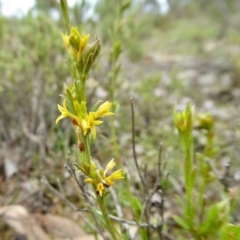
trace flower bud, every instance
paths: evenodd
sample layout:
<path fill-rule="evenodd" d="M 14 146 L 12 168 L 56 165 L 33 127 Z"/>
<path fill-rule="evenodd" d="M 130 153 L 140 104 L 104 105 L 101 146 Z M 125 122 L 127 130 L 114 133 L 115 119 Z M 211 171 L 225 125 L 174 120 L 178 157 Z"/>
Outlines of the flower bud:
<path fill-rule="evenodd" d="M 88 57 L 88 58 L 85 64 L 83 72 L 86 76 L 87 75 L 91 68 L 93 63 L 93 54 L 91 53 Z"/>
<path fill-rule="evenodd" d="M 67 35 L 62 34 L 63 41 L 65 46 L 67 49 L 70 56 L 78 63 L 83 64 L 82 60 L 83 52 L 86 46 L 87 46 L 88 40 L 90 35 L 89 34 L 85 35 L 80 35 L 79 31 L 78 31 L 77 27 L 72 27 L 71 32 L 69 36 Z"/>
<path fill-rule="evenodd" d="M 85 75 L 87 75 L 91 68 L 95 60 L 99 54 L 101 49 L 100 41 L 98 38 L 96 41 L 91 44 L 87 45 L 85 50 L 83 54 L 84 68 L 83 72 L 84 72 Z"/>
<path fill-rule="evenodd" d="M 100 40 L 98 39 L 96 39 L 96 41 L 92 43 L 87 45 L 84 50 L 83 55 L 83 57 L 85 64 L 88 60 L 90 55 L 92 54 L 93 56 L 93 62 L 94 62 L 96 58 L 99 54 L 101 49 Z"/>
<path fill-rule="evenodd" d="M 193 125 L 193 121 L 194 107 L 193 109 L 189 103 L 186 107 L 185 111 L 181 112 L 177 111 L 175 106 L 173 117 L 176 128 L 177 126 L 178 131 L 183 132 L 187 132 L 191 130 Z"/>
<path fill-rule="evenodd" d="M 80 44 L 81 38 L 80 33 L 79 33 L 77 28 L 75 27 L 74 26 L 71 30 L 71 33 L 69 37 L 69 41 L 72 47 L 78 50 Z"/>
<path fill-rule="evenodd" d="M 209 131 L 213 130 L 214 126 L 214 120 L 212 116 L 213 115 L 211 115 L 208 113 L 204 114 L 202 114 L 198 116 L 198 121 L 199 127 L 200 129 L 204 129 L 208 131 Z"/>

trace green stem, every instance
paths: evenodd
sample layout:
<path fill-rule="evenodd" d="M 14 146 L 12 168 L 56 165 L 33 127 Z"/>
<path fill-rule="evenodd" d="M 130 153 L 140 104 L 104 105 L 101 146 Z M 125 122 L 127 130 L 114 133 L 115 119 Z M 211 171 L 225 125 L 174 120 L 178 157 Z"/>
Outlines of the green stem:
<path fill-rule="evenodd" d="M 113 153 L 114 151 L 115 158 L 119 165 L 120 164 L 122 163 L 118 161 L 119 159 L 120 154 L 119 151 L 119 147 L 117 141 L 116 130 L 114 125 L 114 121 L 115 119 L 113 115 L 111 118 L 111 140 L 113 148 Z"/>
<path fill-rule="evenodd" d="M 91 167 L 91 159 L 90 148 L 89 143 L 88 136 L 84 136 L 83 135 L 82 140 L 84 147 L 85 159 L 87 163 L 89 166 L 90 169 Z M 90 175 L 91 173 L 91 168 L 90 170 Z"/>
<path fill-rule="evenodd" d="M 88 138 L 88 136 L 84 136 L 84 134 L 82 134 L 82 140 L 84 147 L 85 159 L 90 168 L 91 168 L 91 159 L 90 148 Z M 80 75 L 80 101 L 82 101 L 86 102 L 86 76 L 84 75 Z M 90 169 L 90 173 L 91 173 L 91 169 Z"/>
<path fill-rule="evenodd" d="M 186 215 L 188 223 L 191 229 L 193 229 L 194 215 L 194 213 L 192 203 L 192 197 L 193 181 L 192 177 L 193 165 L 193 148 L 192 137 L 188 135 L 186 135 L 184 139 L 185 147 L 185 153 L 184 172 L 185 180 L 186 196 L 187 200 L 186 209 Z"/>
<path fill-rule="evenodd" d="M 82 75 L 80 81 L 80 85 L 81 97 L 81 101 L 85 101 L 86 103 L 86 76 Z"/>
<path fill-rule="evenodd" d="M 98 195 L 97 198 L 98 203 L 100 207 L 102 214 L 106 224 L 106 227 L 111 235 L 112 239 L 115 240 L 119 240 L 119 237 L 117 235 L 116 230 L 113 224 L 108 215 L 106 207 L 104 202 L 104 198 Z"/>
<path fill-rule="evenodd" d="M 203 178 L 200 184 L 199 191 L 199 196 L 198 194 L 199 201 L 199 205 L 200 213 L 199 211 L 200 217 L 200 222 L 202 222 L 204 215 L 204 207 L 205 209 L 204 202 L 204 194 L 206 186 L 206 182 L 204 176 L 201 177 Z"/>
<path fill-rule="evenodd" d="M 206 162 L 202 159 L 200 159 L 200 165 L 201 181 L 199 189 L 199 198 L 200 216 L 200 222 L 202 221 L 204 214 L 204 194 L 206 187 L 208 183 L 208 175 L 210 171 L 210 169 Z M 208 157 L 212 157 L 213 155 L 213 139 L 214 133 L 215 132 L 211 131 L 206 135 L 207 139 L 207 143 L 206 146 L 204 150 L 204 155 L 206 155 L 201 157 L 201 158 Z"/>
<path fill-rule="evenodd" d="M 185 158 L 184 167 L 185 185 L 187 194 L 191 194 L 192 189 L 191 184 L 192 186 L 191 179 L 192 181 L 191 176 L 193 168 L 193 152 L 192 139 L 189 140 L 188 137 L 185 137 L 184 140 L 184 146 L 185 154 L 184 152 Z"/>
<path fill-rule="evenodd" d="M 116 83 L 118 75 L 116 70 L 117 58 L 116 60 L 112 59 L 113 63 L 112 64 L 113 72 L 111 73 L 110 80 L 110 85 L 111 83 L 110 90 L 110 100 L 113 104 L 113 112 L 115 113 L 116 108 L 115 103 L 115 95 Z M 115 121 L 114 115 L 111 119 L 111 142 L 113 147 L 113 151 L 116 159 L 119 159 L 120 157 L 119 147 L 117 141 L 116 129 L 114 125 L 114 119 Z M 119 162 L 118 160 L 118 164 L 122 164 Z"/>
<path fill-rule="evenodd" d="M 110 101 L 113 103 L 114 107 L 113 111 L 115 114 L 115 103 L 114 105 L 115 99 L 115 94 L 116 84 L 118 77 L 119 72 L 118 61 L 120 54 L 117 57 L 115 54 L 116 49 L 115 48 L 115 43 L 117 43 L 120 39 L 120 31 L 119 26 L 121 19 L 122 12 L 121 8 L 122 4 L 122 0 L 118 1 L 118 6 L 114 23 L 113 24 L 112 47 L 113 46 L 111 53 L 111 57 L 110 61 L 111 67 L 111 71 L 109 79 L 110 81 Z M 111 141 L 113 148 L 113 153 L 114 151 L 115 158 L 119 160 L 118 163 L 121 164 L 120 160 L 120 156 L 119 147 L 117 141 L 116 129 L 114 125 L 114 117 L 112 117 L 111 126 Z"/>

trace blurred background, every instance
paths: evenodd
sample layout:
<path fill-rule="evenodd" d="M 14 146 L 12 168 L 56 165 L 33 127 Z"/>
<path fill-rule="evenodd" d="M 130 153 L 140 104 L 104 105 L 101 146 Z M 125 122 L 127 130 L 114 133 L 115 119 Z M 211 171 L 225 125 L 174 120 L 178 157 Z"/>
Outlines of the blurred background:
<path fill-rule="evenodd" d="M 164 151 L 168 156 L 168 170 L 177 179 L 179 174 L 178 161 L 179 151 L 172 121 L 172 114 L 175 102 L 179 104 L 180 108 L 188 102 L 195 104 L 197 112 L 208 112 L 215 118 L 216 140 L 219 150 L 216 157 L 217 167 L 230 160 L 233 162 L 235 179 L 239 178 L 239 159 L 240 67 L 240 0 L 132 0 L 130 6 L 119 16 L 119 4 L 124 1 L 95 0 L 69 1 L 71 25 L 76 26 L 84 33 L 90 33 L 92 42 L 95 35 L 101 39 L 102 50 L 87 81 L 89 103 L 94 104 L 98 99 L 105 100 L 109 99 L 111 66 L 111 57 L 114 41 L 120 41 L 122 50 L 118 63 L 121 67 L 116 83 L 115 99 L 117 107 L 115 122 L 120 154 L 116 157 L 122 162 L 129 161 L 129 167 L 133 166 L 131 147 L 131 115 L 129 98 L 133 96 L 136 114 L 137 151 L 141 164 L 148 163 L 150 172 L 154 178 L 154 159 L 158 154 L 158 142 L 164 142 Z M 77 222 L 81 221 L 78 215 L 74 213 L 60 197 L 41 184 L 40 178 L 47 177 L 50 185 L 56 189 L 63 191 L 65 196 L 73 203 L 80 207 L 82 201 L 78 188 L 63 168 L 69 156 L 75 162 L 75 134 L 67 120 L 56 126 L 55 121 L 59 114 L 56 104 L 61 103 L 60 95 L 64 90 L 64 86 L 71 81 L 69 69 L 65 61 L 68 57 L 61 38 L 61 33 L 66 33 L 61 15 L 60 4 L 58 0 L 40 0 L 8 1 L 0 0 L 0 7 L 0 171 L 0 206 L 18 205 L 23 207 L 29 214 L 37 214 L 42 217 L 46 212 L 56 216 L 64 216 Z M 106 121 L 98 130 L 99 138 L 93 145 L 93 157 L 105 165 L 112 153 L 109 127 L 110 123 Z M 20 233 L 1 217 L 0 224 L 0 239 L 17 239 Z M 201 149 L 205 140 L 203 136 L 197 135 L 196 148 Z M 113 37 L 113 29 L 117 18 L 121 27 L 118 34 Z"/>

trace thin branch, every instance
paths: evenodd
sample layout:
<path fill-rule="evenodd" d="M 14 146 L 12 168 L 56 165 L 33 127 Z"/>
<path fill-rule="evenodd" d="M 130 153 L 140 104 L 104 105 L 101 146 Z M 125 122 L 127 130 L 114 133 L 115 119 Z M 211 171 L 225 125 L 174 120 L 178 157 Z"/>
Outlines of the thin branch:
<path fill-rule="evenodd" d="M 143 207 L 139 221 L 141 221 L 143 217 L 147 212 L 148 207 L 151 200 L 154 194 L 155 193 L 157 192 L 160 186 L 160 181 L 162 174 L 161 166 L 161 162 L 162 156 L 161 158 L 162 150 L 162 144 L 160 144 L 159 147 L 159 154 L 157 162 L 157 166 L 158 166 L 156 179 L 153 187 L 146 197 L 144 203 L 143 202 Z M 160 194 L 161 198 L 160 212 L 161 218 L 162 221 L 160 225 L 158 225 L 158 229 L 162 230 L 163 218 L 163 211 L 164 207 L 163 205 L 164 203 L 163 198 L 163 194 L 164 193 Z M 138 227 L 136 231 L 135 235 L 133 239 L 136 239 L 140 226 L 138 223 Z M 147 217 L 147 225 L 150 225 L 149 220 Z M 160 234 L 160 239 L 162 239 L 162 234 L 160 231 L 159 236 Z"/>
<path fill-rule="evenodd" d="M 164 144 L 160 143 L 159 146 L 158 164 L 157 165 L 158 167 L 157 172 L 157 176 L 154 188 L 157 190 L 160 185 L 160 182 L 163 172 L 161 164 L 162 162 L 162 145 Z M 157 231 L 158 235 L 159 235 L 159 239 L 162 240 L 162 227 L 164 223 L 164 216 L 163 218 L 164 210 L 164 193 L 162 189 L 161 188 L 159 192 L 160 194 L 161 200 L 159 208 L 161 221 L 161 226 L 159 227 L 159 231 Z M 165 177 L 168 178 L 168 175 Z"/>
<path fill-rule="evenodd" d="M 227 179 L 226 180 L 230 178 L 230 172 L 231 162 L 230 161 L 226 163 L 225 166 L 225 172 L 223 178 L 223 179 Z"/>
<path fill-rule="evenodd" d="M 99 232 L 99 230 L 88 221 L 81 213 L 82 212 L 87 212 L 92 214 L 91 210 L 89 209 L 79 209 L 67 199 L 58 191 L 49 184 L 48 180 L 44 177 L 41 180 L 41 182 L 45 185 L 55 194 L 66 203 L 69 207 L 75 211 L 77 211 L 80 216 L 86 223 L 86 224 L 96 232 Z M 109 216 L 111 219 L 121 223 L 127 224 L 128 225 L 137 226 L 141 228 L 145 228 L 158 229 L 160 228 L 162 224 L 156 224 L 139 223 L 139 222 L 137 223 L 133 221 L 129 221 L 115 216 L 110 214 L 109 215 Z M 100 215 L 102 215 L 102 213 L 100 211 L 96 210 L 96 213 Z"/>
<path fill-rule="evenodd" d="M 49 184 L 48 180 L 44 177 L 41 180 L 41 182 L 45 185 L 55 194 L 66 203 L 69 207 L 75 211 L 77 211 L 77 209 L 75 205 L 73 204 L 67 199 L 59 192 Z M 100 232 L 99 231 L 96 227 L 92 225 L 92 223 L 87 220 L 84 216 L 83 214 L 79 213 L 80 217 L 86 222 L 86 224 L 96 232 Z"/>
<path fill-rule="evenodd" d="M 217 169 L 213 166 L 211 159 L 205 158 L 205 160 L 215 175 L 220 182 L 221 182 L 221 176 Z"/>
<path fill-rule="evenodd" d="M 157 167 L 158 165 L 157 172 L 157 178 L 161 179 L 160 178 L 161 174 L 162 174 L 161 167 L 162 154 L 162 150 L 163 146 L 162 148 L 163 143 L 160 143 L 159 146 L 158 162 L 158 163 Z"/>
<path fill-rule="evenodd" d="M 114 203 L 117 213 L 119 219 L 123 218 L 123 214 L 122 209 L 120 205 L 118 200 L 117 195 L 113 188 L 108 189 L 110 190 L 112 198 L 114 202 Z M 124 232 L 126 230 L 128 230 L 128 225 L 124 224 L 123 227 Z"/>
<path fill-rule="evenodd" d="M 174 188 L 178 195 L 182 195 L 183 193 L 183 188 L 181 184 L 177 181 L 175 179 L 172 175 L 169 175 L 168 177 L 168 181 L 169 180 L 171 184 Z"/>
<path fill-rule="evenodd" d="M 161 173 L 162 171 L 162 174 L 165 170 L 169 159 L 169 152 L 167 152 L 165 158 L 163 159 L 165 159 L 162 165 Z"/>
<path fill-rule="evenodd" d="M 67 164 L 65 164 L 65 167 L 69 173 L 74 179 L 81 191 L 82 195 L 84 198 L 86 203 L 90 206 L 92 206 L 93 205 L 89 198 L 88 194 L 86 190 L 86 186 L 84 180 L 84 175 L 82 174 L 79 175 L 80 179 L 77 178 L 76 173 L 74 166 L 74 164 L 70 164 L 69 161 L 69 155 L 68 153 Z M 92 211 L 90 212 L 96 225 L 98 230 L 103 238 L 107 240 L 107 239 L 104 234 L 100 226 L 99 225 L 98 221 L 94 213 Z M 75 150 L 76 159 L 77 159 L 77 155 Z"/>
<path fill-rule="evenodd" d="M 86 185 L 84 181 L 84 175 L 80 173 L 79 176 L 79 180 L 76 174 L 75 167 L 74 169 L 75 163 L 70 163 L 69 158 L 70 153 L 68 152 L 67 162 L 64 166 L 65 168 L 68 172 L 74 179 L 78 186 L 81 191 L 81 193 L 85 200 L 89 205 L 93 205 L 92 204 L 89 198 L 88 194 L 86 190 Z M 77 154 L 75 149 L 75 154 L 76 160 L 78 159 Z"/>
<path fill-rule="evenodd" d="M 219 181 L 223 186 L 226 191 L 230 186 L 231 185 L 230 180 L 232 180 L 230 176 L 230 167 L 231 165 L 229 161 L 226 165 L 225 163 L 225 169 L 224 174 L 222 177 L 220 174 L 217 169 L 216 169 L 212 163 L 212 160 L 207 158 L 205 160 Z"/>
<path fill-rule="evenodd" d="M 61 183 L 59 178 L 57 176 L 57 180 L 56 178 L 57 185 L 59 189 L 61 194 L 65 197 L 65 195 L 62 184 Z"/>
<path fill-rule="evenodd" d="M 137 171 L 143 186 L 144 186 L 144 189 L 146 185 L 142 175 L 140 171 L 140 170 L 137 158 L 135 146 L 135 121 L 134 112 L 133 99 L 131 96 L 130 100 L 131 104 L 132 122 L 132 147 L 134 160 Z"/>
<path fill-rule="evenodd" d="M 161 224 L 154 225 L 154 224 L 141 223 L 133 221 L 126 220 L 115 216 L 110 214 L 107 215 L 111 218 L 111 219 L 121 223 L 125 223 L 125 224 L 134 226 L 138 226 L 142 228 L 146 228 L 159 229 L 159 226 L 160 228 Z M 83 212 L 87 212 L 90 213 L 92 212 L 88 209 L 77 209 L 77 211 Z M 99 215 L 103 215 L 102 214 L 100 211 L 96 210 L 96 214 L 97 212 Z"/>

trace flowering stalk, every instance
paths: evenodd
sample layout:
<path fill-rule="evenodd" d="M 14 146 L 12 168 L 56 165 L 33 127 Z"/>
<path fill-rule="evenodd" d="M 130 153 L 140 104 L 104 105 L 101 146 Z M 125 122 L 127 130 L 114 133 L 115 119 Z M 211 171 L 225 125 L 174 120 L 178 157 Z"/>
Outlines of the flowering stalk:
<path fill-rule="evenodd" d="M 108 173 L 116 166 L 116 164 L 113 158 L 107 165 L 105 170 L 98 168 L 92 160 L 89 141 L 89 135 L 91 135 L 95 141 L 97 134 L 96 127 L 103 123 L 103 117 L 115 115 L 110 110 L 112 103 L 108 101 L 102 103 L 98 102 L 93 106 L 91 110 L 88 111 L 86 93 L 86 83 L 88 74 L 92 66 L 100 52 L 101 48 L 100 41 L 97 37 L 93 43 L 88 43 L 90 35 L 88 34 L 80 34 L 76 27 L 72 27 L 71 31 L 69 35 L 62 34 L 63 42 L 72 60 L 73 77 L 74 75 L 73 83 L 68 86 L 64 95 L 62 105 L 58 105 L 58 108 L 61 114 L 56 120 L 57 125 L 63 118 L 70 118 L 72 123 L 76 128 L 76 133 L 78 141 L 78 146 L 83 157 L 80 161 L 80 164 L 74 164 L 85 176 L 85 183 L 91 183 L 96 193 L 96 198 L 104 218 L 106 226 L 113 240 L 119 239 L 117 232 L 111 220 L 108 216 L 106 207 L 104 201 L 104 197 L 106 196 L 108 188 L 114 185 L 115 181 L 124 178 L 121 168 L 112 173 Z M 62 12 L 67 11 L 66 1 L 62 0 Z M 68 16 L 65 12 L 64 19 Z"/>
<path fill-rule="evenodd" d="M 194 112 L 189 103 L 186 108 L 184 112 L 178 112 L 175 108 L 173 116 L 175 125 L 177 127 L 181 148 L 182 152 L 184 156 L 184 176 L 186 192 L 186 199 L 185 220 L 186 224 L 189 229 L 194 229 L 194 211 L 192 199 L 192 193 L 194 186 L 195 182 L 196 172 L 195 168 L 193 166 L 193 142 L 192 138 L 193 118 L 193 114 Z"/>
<path fill-rule="evenodd" d="M 121 0 L 117 3 L 117 8 L 115 18 L 112 26 L 111 43 L 113 47 L 110 53 L 110 57 L 109 61 L 111 70 L 110 69 L 109 76 L 109 84 L 110 86 L 109 91 L 109 95 L 110 99 L 113 104 L 113 110 L 114 114 L 117 108 L 117 103 L 115 99 L 115 91 L 117 84 L 118 78 L 121 68 L 121 63 L 120 65 L 119 60 L 122 50 L 122 45 L 120 35 L 121 37 L 121 31 L 122 27 L 125 22 L 123 19 L 123 15 L 125 10 L 130 7 L 131 1 L 128 1 L 124 2 Z M 116 129 L 114 124 L 115 120 L 114 118 L 115 117 L 111 118 L 111 145 L 113 146 L 113 150 L 115 154 L 116 154 L 119 159 L 120 156 L 119 147 L 117 141 L 117 136 Z"/>
<path fill-rule="evenodd" d="M 106 224 L 107 228 L 111 235 L 113 240 L 119 240 L 119 237 L 113 224 L 111 220 L 108 215 L 105 203 L 104 202 L 104 198 L 103 198 L 99 196 L 97 196 L 97 200 L 99 205 L 104 219 Z"/>
<path fill-rule="evenodd" d="M 213 118 L 210 114 L 206 113 L 208 114 L 202 114 L 198 115 L 198 129 L 200 130 L 204 130 L 206 138 L 206 144 L 204 150 L 204 154 L 198 154 L 199 165 L 199 169 L 201 176 L 201 180 L 199 188 L 199 201 L 198 199 L 201 215 L 203 220 L 205 211 L 206 205 L 204 202 L 204 195 L 207 185 L 212 182 L 215 178 L 215 177 L 206 161 L 206 158 L 212 158 L 216 154 L 216 150 L 214 147 L 214 137 L 215 133 L 214 128 L 214 122 Z"/>

